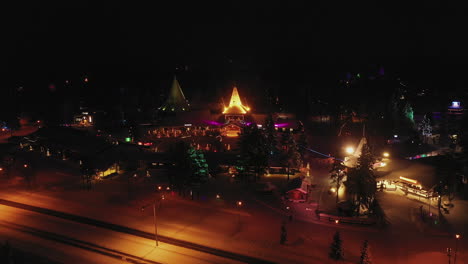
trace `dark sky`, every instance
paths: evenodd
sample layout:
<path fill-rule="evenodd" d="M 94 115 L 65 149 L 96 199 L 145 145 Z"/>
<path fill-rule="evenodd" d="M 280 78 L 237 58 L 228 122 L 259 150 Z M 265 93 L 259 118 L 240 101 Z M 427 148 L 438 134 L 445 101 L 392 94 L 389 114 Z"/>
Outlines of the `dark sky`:
<path fill-rule="evenodd" d="M 189 96 L 195 97 L 198 92 L 211 94 L 234 83 L 244 85 L 249 94 L 260 83 L 274 87 L 281 92 L 300 87 L 313 87 L 318 90 L 334 84 L 347 72 L 360 72 L 385 66 L 386 71 L 413 81 L 417 85 L 443 85 L 450 89 L 466 88 L 467 50 L 466 26 L 468 22 L 465 9 L 433 1 L 422 1 L 416 6 L 389 4 L 385 5 L 350 3 L 336 3 L 322 4 L 310 1 L 221 1 L 204 4 L 199 1 L 153 1 L 154 3 L 169 2 L 173 4 L 141 5 L 129 1 L 125 4 L 105 4 L 59 1 L 53 4 L 38 1 L 29 5 L 12 4 L 0 10 L 1 30 L 0 69 L 4 72 L 8 84 L 26 83 L 25 89 L 40 90 L 52 82 L 59 83 L 66 79 L 78 80 L 87 74 L 93 82 L 95 90 L 104 94 L 124 88 L 133 89 L 156 89 L 167 86 L 173 74 L 178 73 Z"/>

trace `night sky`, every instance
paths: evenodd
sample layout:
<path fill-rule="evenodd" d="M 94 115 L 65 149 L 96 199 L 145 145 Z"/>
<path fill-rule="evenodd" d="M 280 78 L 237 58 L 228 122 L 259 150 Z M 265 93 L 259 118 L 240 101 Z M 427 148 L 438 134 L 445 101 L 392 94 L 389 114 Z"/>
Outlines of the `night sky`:
<path fill-rule="evenodd" d="M 253 100 L 263 96 L 263 90 L 268 89 L 288 101 L 286 94 L 307 89 L 320 96 L 324 90 L 332 88 L 348 72 L 372 75 L 382 66 L 387 74 L 405 79 L 414 87 L 427 87 L 460 92 L 467 87 L 466 78 L 468 57 L 466 31 L 467 20 L 466 9 L 425 1 L 416 6 L 408 6 L 392 4 L 379 6 L 350 3 L 343 5 L 313 3 L 309 1 L 297 1 L 286 3 L 276 1 L 260 2 L 224 1 L 210 4 L 191 1 L 160 5 L 117 4 L 75 3 L 46 3 L 42 1 L 28 5 L 11 4 L 0 11 L 2 35 L 0 68 L 4 75 L 3 88 L 22 86 L 31 104 L 40 104 L 40 98 L 49 98 L 49 84 L 55 83 L 57 91 L 73 95 L 79 94 L 92 105 L 116 99 L 123 88 L 141 94 L 150 93 L 154 98 L 169 87 L 173 74 L 177 73 L 187 96 L 193 100 L 219 100 L 219 96 L 227 96 L 227 89 L 236 83 Z M 91 80 L 87 88 L 82 83 L 85 75 Z M 67 78 L 74 84 L 67 88 L 63 84 Z"/>

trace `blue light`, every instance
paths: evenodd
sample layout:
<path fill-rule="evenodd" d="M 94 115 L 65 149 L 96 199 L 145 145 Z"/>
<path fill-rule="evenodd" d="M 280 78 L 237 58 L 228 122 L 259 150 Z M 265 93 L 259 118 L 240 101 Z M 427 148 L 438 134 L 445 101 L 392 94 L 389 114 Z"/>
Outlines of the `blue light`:
<path fill-rule="evenodd" d="M 345 161 L 331 156 L 329 155 L 324 154 L 320 152 L 307 148 L 303 146 L 299 145 L 301 147 L 307 150 L 315 153 L 326 157 L 328 158 L 332 158 L 336 160 L 338 160 L 343 162 Z"/>

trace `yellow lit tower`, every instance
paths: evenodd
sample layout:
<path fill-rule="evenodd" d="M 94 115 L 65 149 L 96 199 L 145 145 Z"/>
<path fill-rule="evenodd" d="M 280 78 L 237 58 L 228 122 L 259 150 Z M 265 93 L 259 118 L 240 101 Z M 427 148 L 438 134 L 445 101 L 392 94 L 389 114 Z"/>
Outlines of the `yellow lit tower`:
<path fill-rule="evenodd" d="M 243 121 L 244 119 L 244 115 L 248 113 L 250 110 L 250 108 L 242 104 L 237 87 L 234 87 L 228 107 L 224 106 L 224 110 L 223 113 L 225 116 L 226 121 Z"/>

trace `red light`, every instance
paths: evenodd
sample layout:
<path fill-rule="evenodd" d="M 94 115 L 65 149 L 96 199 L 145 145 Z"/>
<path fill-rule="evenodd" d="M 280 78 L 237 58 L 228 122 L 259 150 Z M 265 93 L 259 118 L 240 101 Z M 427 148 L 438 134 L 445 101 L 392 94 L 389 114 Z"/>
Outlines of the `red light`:
<path fill-rule="evenodd" d="M 26 164 L 23 165 L 25 169 L 26 168 L 29 166 Z"/>

